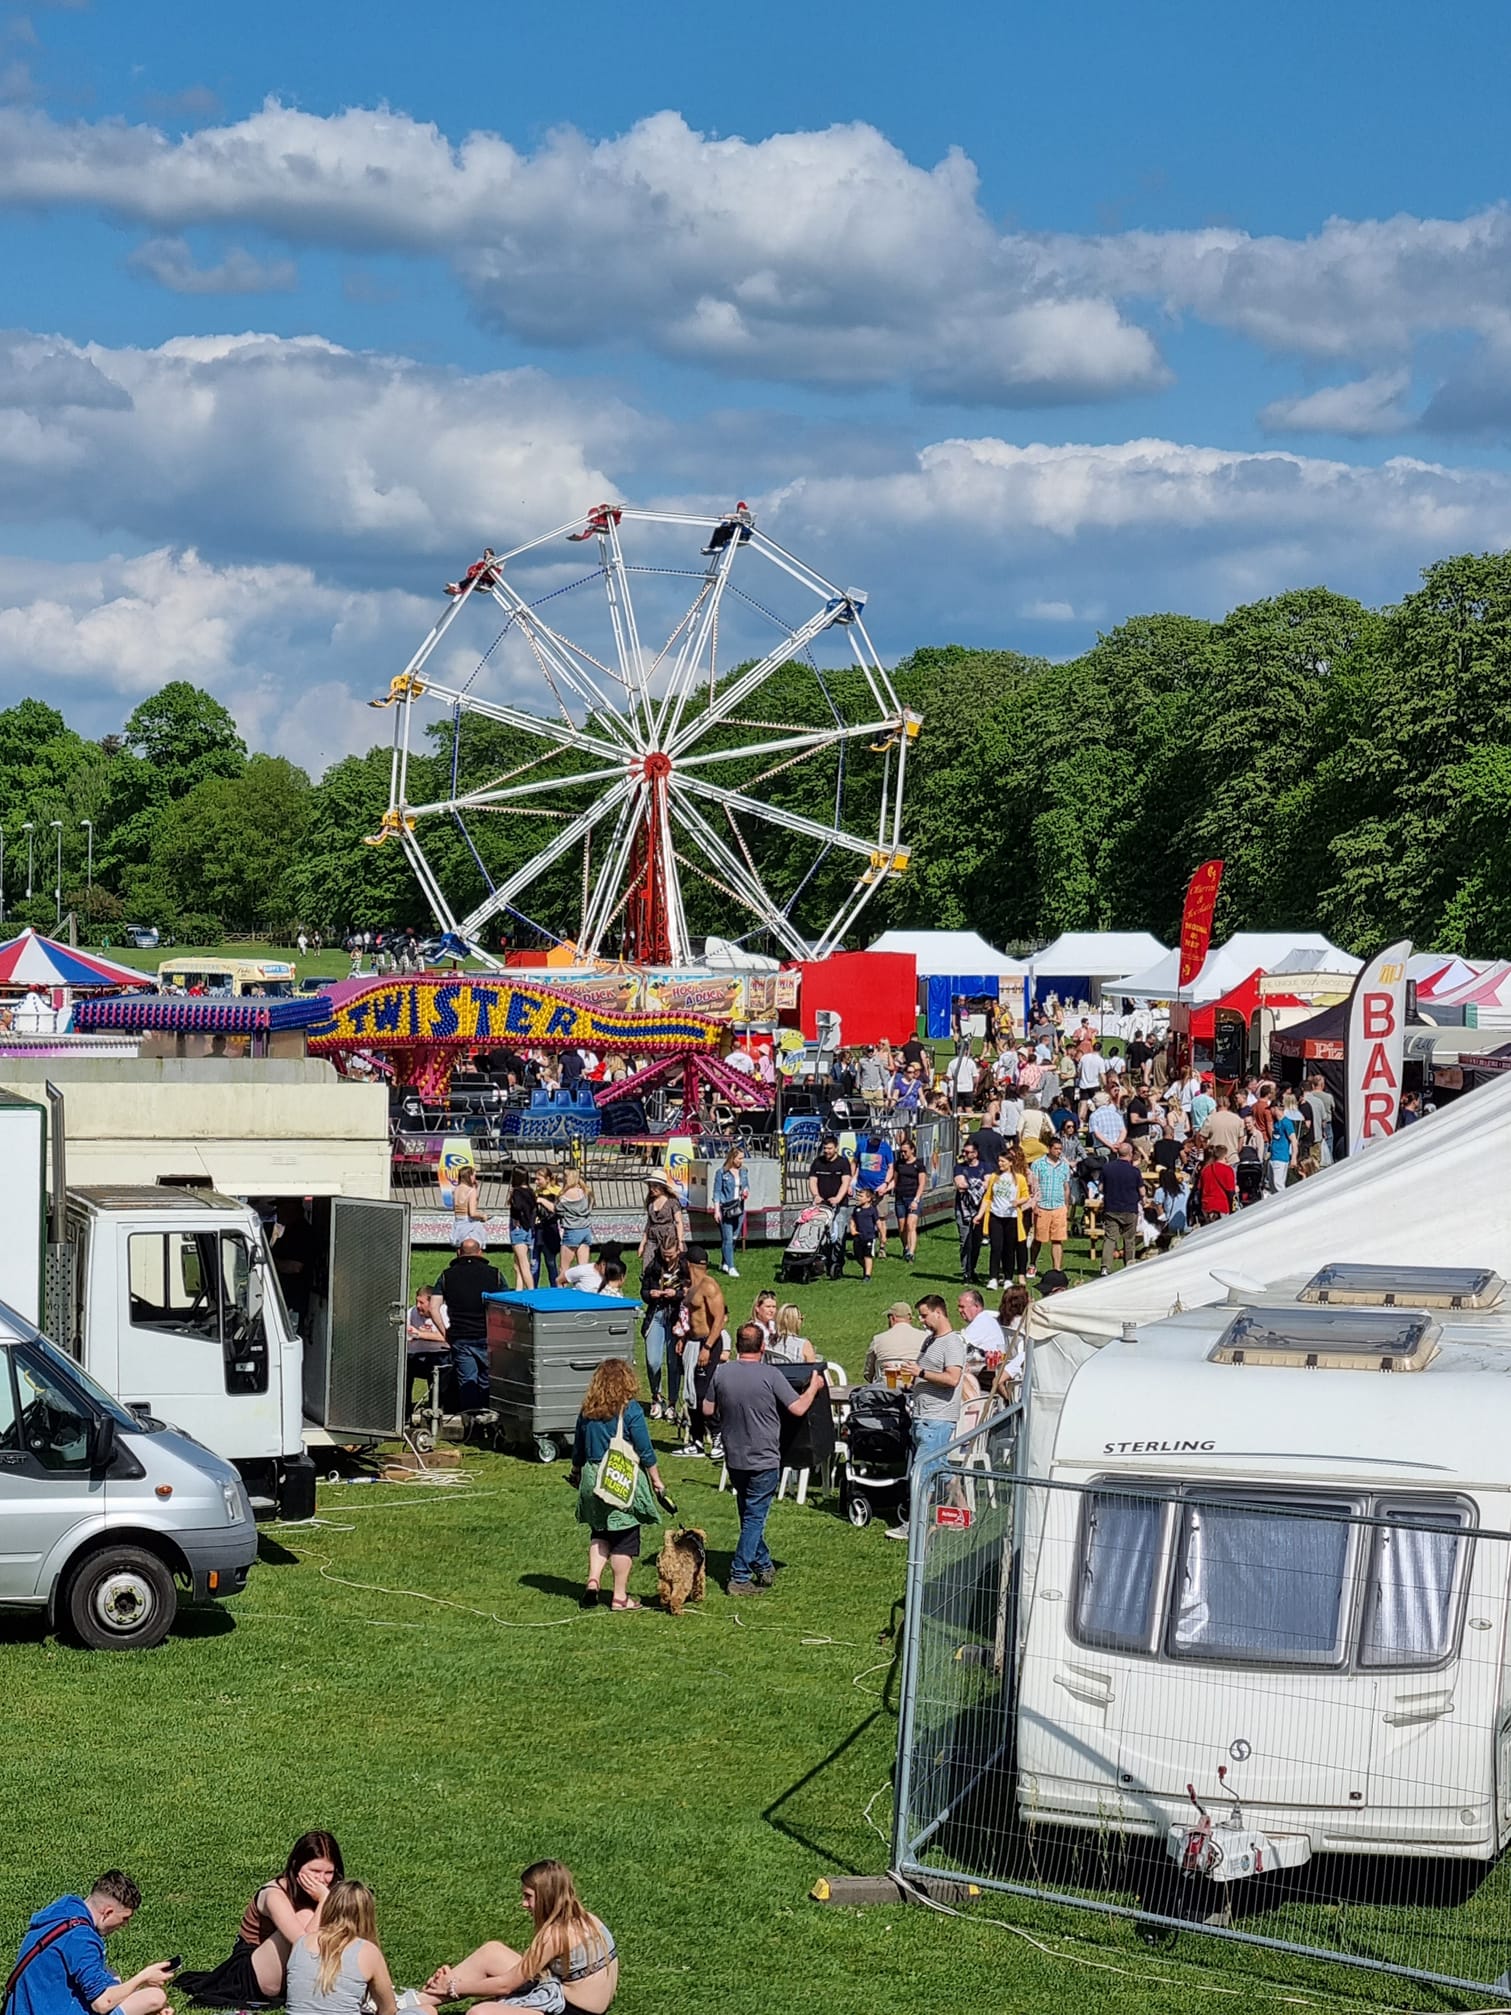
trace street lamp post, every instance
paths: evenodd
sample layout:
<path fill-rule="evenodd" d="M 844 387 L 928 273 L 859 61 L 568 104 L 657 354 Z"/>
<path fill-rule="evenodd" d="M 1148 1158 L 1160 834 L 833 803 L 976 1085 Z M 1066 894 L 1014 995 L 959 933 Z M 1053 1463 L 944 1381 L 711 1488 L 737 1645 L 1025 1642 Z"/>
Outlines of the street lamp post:
<path fill-rule="evenodd" d="M 59 929 L 62 921 L 61 898 L 61 863 L 63 823 L 62 819 L 54 819 L 48 823 L 56 832 L 55 906 L 56 910 L 56 924 Z"/>
<path fill-rule="evenodd" d="M 92 865 L 93 823 L 91 819 L 80 819 L 80 826 L 86 830 L 87 854 L 86 885 L 86 926 L 92 926 Z"/>
<path fill-rule="evenodd" d="M 4 848 L 5 842 L 4 829 L 0 826 L 0 926 L 4 923 L 5 912 L 4 865 Z"/>
<path fill-rule="evenodd" d="M 33 878 L 34 846 L 34 824 L 30 820 L 23 823 L 22 830 L 27 836 L 27 880 L 26 895 L 28 902 L 32 899 L 34 883 Z"/>

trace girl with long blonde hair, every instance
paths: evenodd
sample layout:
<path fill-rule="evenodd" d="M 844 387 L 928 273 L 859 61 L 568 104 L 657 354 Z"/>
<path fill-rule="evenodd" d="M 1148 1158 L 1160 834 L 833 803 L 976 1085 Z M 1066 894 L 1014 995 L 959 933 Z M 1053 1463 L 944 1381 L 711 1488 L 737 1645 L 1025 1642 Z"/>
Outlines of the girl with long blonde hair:
<path fill-rule="evenodd" d="M 439 1966 L 417 1999 L 426 2015 L 448 2001 L 478 1996 L 470 2015 L 495 2015 L 496 2010 L 524 2006 L 545 2011 L 576 2010 L 582 2015 L 605 2015 L 617 1994 L 619 1963 L 613 1934 L 579 1900 L 570 1870 L 558 1860 L 550 1859 L 531 1864 L 521 1875 L 521 1902 L 533 1921 L 534 1934 L 523 1955 L 500 1941 L 489 1941 L 456 1966 Z"/>
<path fill-rule="evenodd" d="M 316 1922 L 290 1949 L 285 1982 L 287 2015 L 359 2015 L 369 2005 L 380 2015 L 396 2015 L 397 2002 L 388 1965 L 376 1941 L 375 1912 L 373 1894 L 363 1883 L 343 1879 L 331 1884 Z"/>

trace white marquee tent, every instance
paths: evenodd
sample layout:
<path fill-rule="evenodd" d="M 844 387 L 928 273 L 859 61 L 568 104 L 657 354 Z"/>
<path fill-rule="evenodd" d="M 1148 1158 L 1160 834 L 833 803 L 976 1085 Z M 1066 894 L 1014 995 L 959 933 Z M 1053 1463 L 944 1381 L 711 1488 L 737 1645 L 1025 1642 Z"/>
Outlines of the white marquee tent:
<path fill-rule="evenodd" d="M 1483 1177 L 1486 1169 L 1498 1166 L 1511 1117 L 1511 1076 L 1506 1076 L 1288 1190 L 1189 1235 L 1171 1253 L 1037 1302 L 1029 1313 L 1033 1340 L 1031 1462 L 1037 1471 L 1048 1458 L 1061 1398 L 1077 1365 L 1130 1322 L 1137 1324 L 1186 1308 L 1222 1302 L 1230 1290 L 1212 1276 L 1214 1267 L 1265 1286 L 1338 1262 L 1489 1266 L 1511 1278 L 1511 1188 Z M 1450 1209 L 1424 1210 L 1423 1197 L 1451 1199 Z"/>
<path fill-rule="evenodd" d="M 1141 968 L 1165 956 L 1165 947 L 1149 932 L 1079 932 L 1066 932 L 1033 956 L 1032 964 L 1038 983 L 1060 979 L 1105 982 L 1109 976 Z"/>
<path fill-rule="evenodd" d="M 1318 954 L 1326 965 L 1307 968 L 1351 975 L 1358 972 L 1361 961 L 1337 948 L 1322 934 L 1297 932 L 1235 932 L 1223 945 L 1210 950 L 1193 984 L 1182 992 L 1182 997 L 1195 1003 L 1216 1000 L 1254 972 L 1284 969 L 1297 953 Z M 1180 952 L 1175 949 L 1143 969 L 1124 968 L 1123 975 L 1103 982 L 1103 994 L 1150 1000 L 1172 1000 L 1178 991 Z"/>
<path fill-rule="evenodd" d="M 1020 978 L 1028 969 L 1025 963 L 995 950 L 975 932 L 963 931 L 893 929 L 885 932 L 868 948 L 876 952 L 911 954 L 915 959 L 919 979 L 937 976 L 971 975 Z"/>

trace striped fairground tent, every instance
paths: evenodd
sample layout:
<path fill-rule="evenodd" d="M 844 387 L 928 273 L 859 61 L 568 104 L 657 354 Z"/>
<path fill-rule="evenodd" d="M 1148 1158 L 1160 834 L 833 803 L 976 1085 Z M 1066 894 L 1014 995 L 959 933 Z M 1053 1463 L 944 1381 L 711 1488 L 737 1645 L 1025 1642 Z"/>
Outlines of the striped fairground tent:
<path fill-rule="evenodd" d="M 114 989 L 126 987 L 155 988 L 155 977 L 43 936 L 29 926 L 16 937 L 0 945 L 0 988 L 29 988 Z"/>

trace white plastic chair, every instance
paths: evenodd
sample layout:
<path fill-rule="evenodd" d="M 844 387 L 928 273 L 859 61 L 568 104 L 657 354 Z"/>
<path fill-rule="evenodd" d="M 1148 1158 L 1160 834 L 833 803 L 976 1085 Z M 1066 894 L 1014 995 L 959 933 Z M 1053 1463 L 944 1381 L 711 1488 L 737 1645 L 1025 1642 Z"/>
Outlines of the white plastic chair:
<path fill-rule="evenodd" d="M 991 1472 L 991 1459 L 982 1436 L 969 1450 L 958 1450 L 949 1460 L 961 1471 L 961 1485 L 973 1516 L 976 1508 L 975 1484 L 971 1471 Z M 957 1428 L 957 1435 L 964 1435 L 977 1427 L 997 1406 L 989 1393 L 978 1400 L 965 1402 Z M 995 1484 L 988 1482 L 986 1486 L 989 1505 L 995 1505 Z"/>

